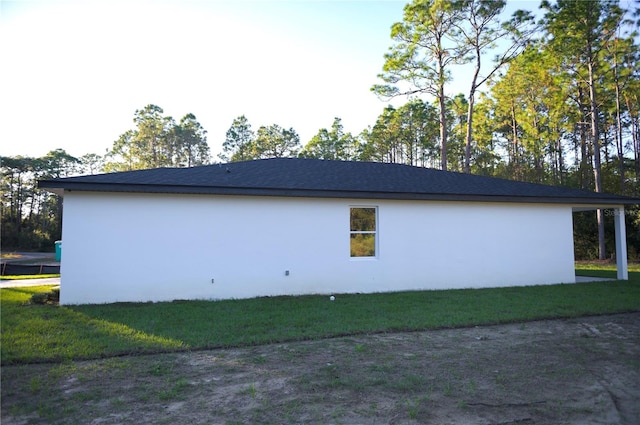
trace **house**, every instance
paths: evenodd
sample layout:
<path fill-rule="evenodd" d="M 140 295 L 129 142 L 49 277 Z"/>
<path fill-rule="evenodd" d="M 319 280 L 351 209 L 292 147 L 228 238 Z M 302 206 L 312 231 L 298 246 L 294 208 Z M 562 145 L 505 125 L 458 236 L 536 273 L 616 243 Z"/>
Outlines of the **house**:
<path fill-rule="evenodd" d="M 635 198 L 394 164 L 282 158 L 174 169 L 163 168 L 39 181 L 39 186 L 64 196 L 61 302 L 67 304 L 188 299 L 221 299 L 300 294 L 365 293 L 388 291 L 511 286 L 575 282 L 572 222 L 572 211 L 601 208 L 614 209 L 616 220 L 618 278 L 627 279 L 624 205 L 640 203 Z"/>

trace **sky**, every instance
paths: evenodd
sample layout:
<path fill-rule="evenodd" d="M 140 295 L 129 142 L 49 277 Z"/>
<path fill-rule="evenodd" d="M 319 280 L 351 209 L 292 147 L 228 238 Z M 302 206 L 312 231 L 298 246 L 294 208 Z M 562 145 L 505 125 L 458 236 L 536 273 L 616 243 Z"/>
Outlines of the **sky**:
<path fill-rule="evenodd" d="M 76 157 L 89 153 L 104 154 L 121 134 L 133 127 L 134 112 L 151 103 L 159 106 L 177 121 L 192 112 L 205 129 L 213 158 L 220 152 L 228 129 L 234 118 L 244 114 L 254 129 L 273 124 L 296 129 L 304 146 L 321 128 L 330 128 L 334 117 L 341 117 L 345 130 L 356 135 L 373 123 L 387 104 L 370 91 L 384 63 L 383 55 L 391 45 L 390 30 L 392 24 L 401 20 L 405 2 L 400 0 L 85 0 L 0 0 L 0 156 L 41 156 L 60 147 Z M 507 8 L 537 9 L 539 1 L 510 0 Z M 468 91 L 463 72 L 449 89 L 453 94 Z M 397 99 L 394 104 L 402 104 L 406 99 Z"/>

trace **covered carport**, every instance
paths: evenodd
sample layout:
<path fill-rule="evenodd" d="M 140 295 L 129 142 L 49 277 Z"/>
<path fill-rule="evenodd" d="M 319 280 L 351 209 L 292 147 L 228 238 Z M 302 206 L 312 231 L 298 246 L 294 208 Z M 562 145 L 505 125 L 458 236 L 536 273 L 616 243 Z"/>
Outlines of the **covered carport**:
<path fill-rule="evenodd" d="M 592 205 L 584 206 L 579 206 L 573 207 L 573 212 L 605 210 L 611 211 L 614 219 L 615 237 L 615 253 L 617 276 L 617 280 L 628 280 L 628 257 L 626 235 L 625 213 L 625 209 L 624 205 Z"/>

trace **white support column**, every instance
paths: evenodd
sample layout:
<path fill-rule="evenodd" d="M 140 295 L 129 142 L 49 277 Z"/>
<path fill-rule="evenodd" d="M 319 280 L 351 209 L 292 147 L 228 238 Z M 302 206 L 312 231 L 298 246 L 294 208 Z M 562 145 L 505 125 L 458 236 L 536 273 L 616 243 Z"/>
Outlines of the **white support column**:
<path fill-rule="evenodd" d="M 628 280 L 628 268 L 627 249 L 626 238 L 625 215 L 624 206 L 619 207 L 614 209 L 615 213 L 614 215 L 615 225 L 615 236 L 617 275 L 617 280 Z"/>

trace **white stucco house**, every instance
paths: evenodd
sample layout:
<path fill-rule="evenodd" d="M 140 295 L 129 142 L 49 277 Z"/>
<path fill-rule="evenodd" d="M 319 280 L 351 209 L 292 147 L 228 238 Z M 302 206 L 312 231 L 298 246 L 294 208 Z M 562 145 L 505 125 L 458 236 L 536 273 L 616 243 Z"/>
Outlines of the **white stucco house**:
<path fill-rule="evenodd" d="M 304 294 L 365 293 L 388 291 L 528 285 L 575 282 L 572 222 L 572 211 L 599 208 L 615 209 L 618 271 L 619 279 L 627 279 L 624 205 L 640 203 L 634 198 L 386 163 L 350 162 L 290 158 L 261 160 L 178 169 L 155 169 L 74 177 L 40 181 L 39 186 L 64 196 L 61 304 L 106 303 L 124 301 L 162 301 L 180 299 L 221 299 Z"/>

